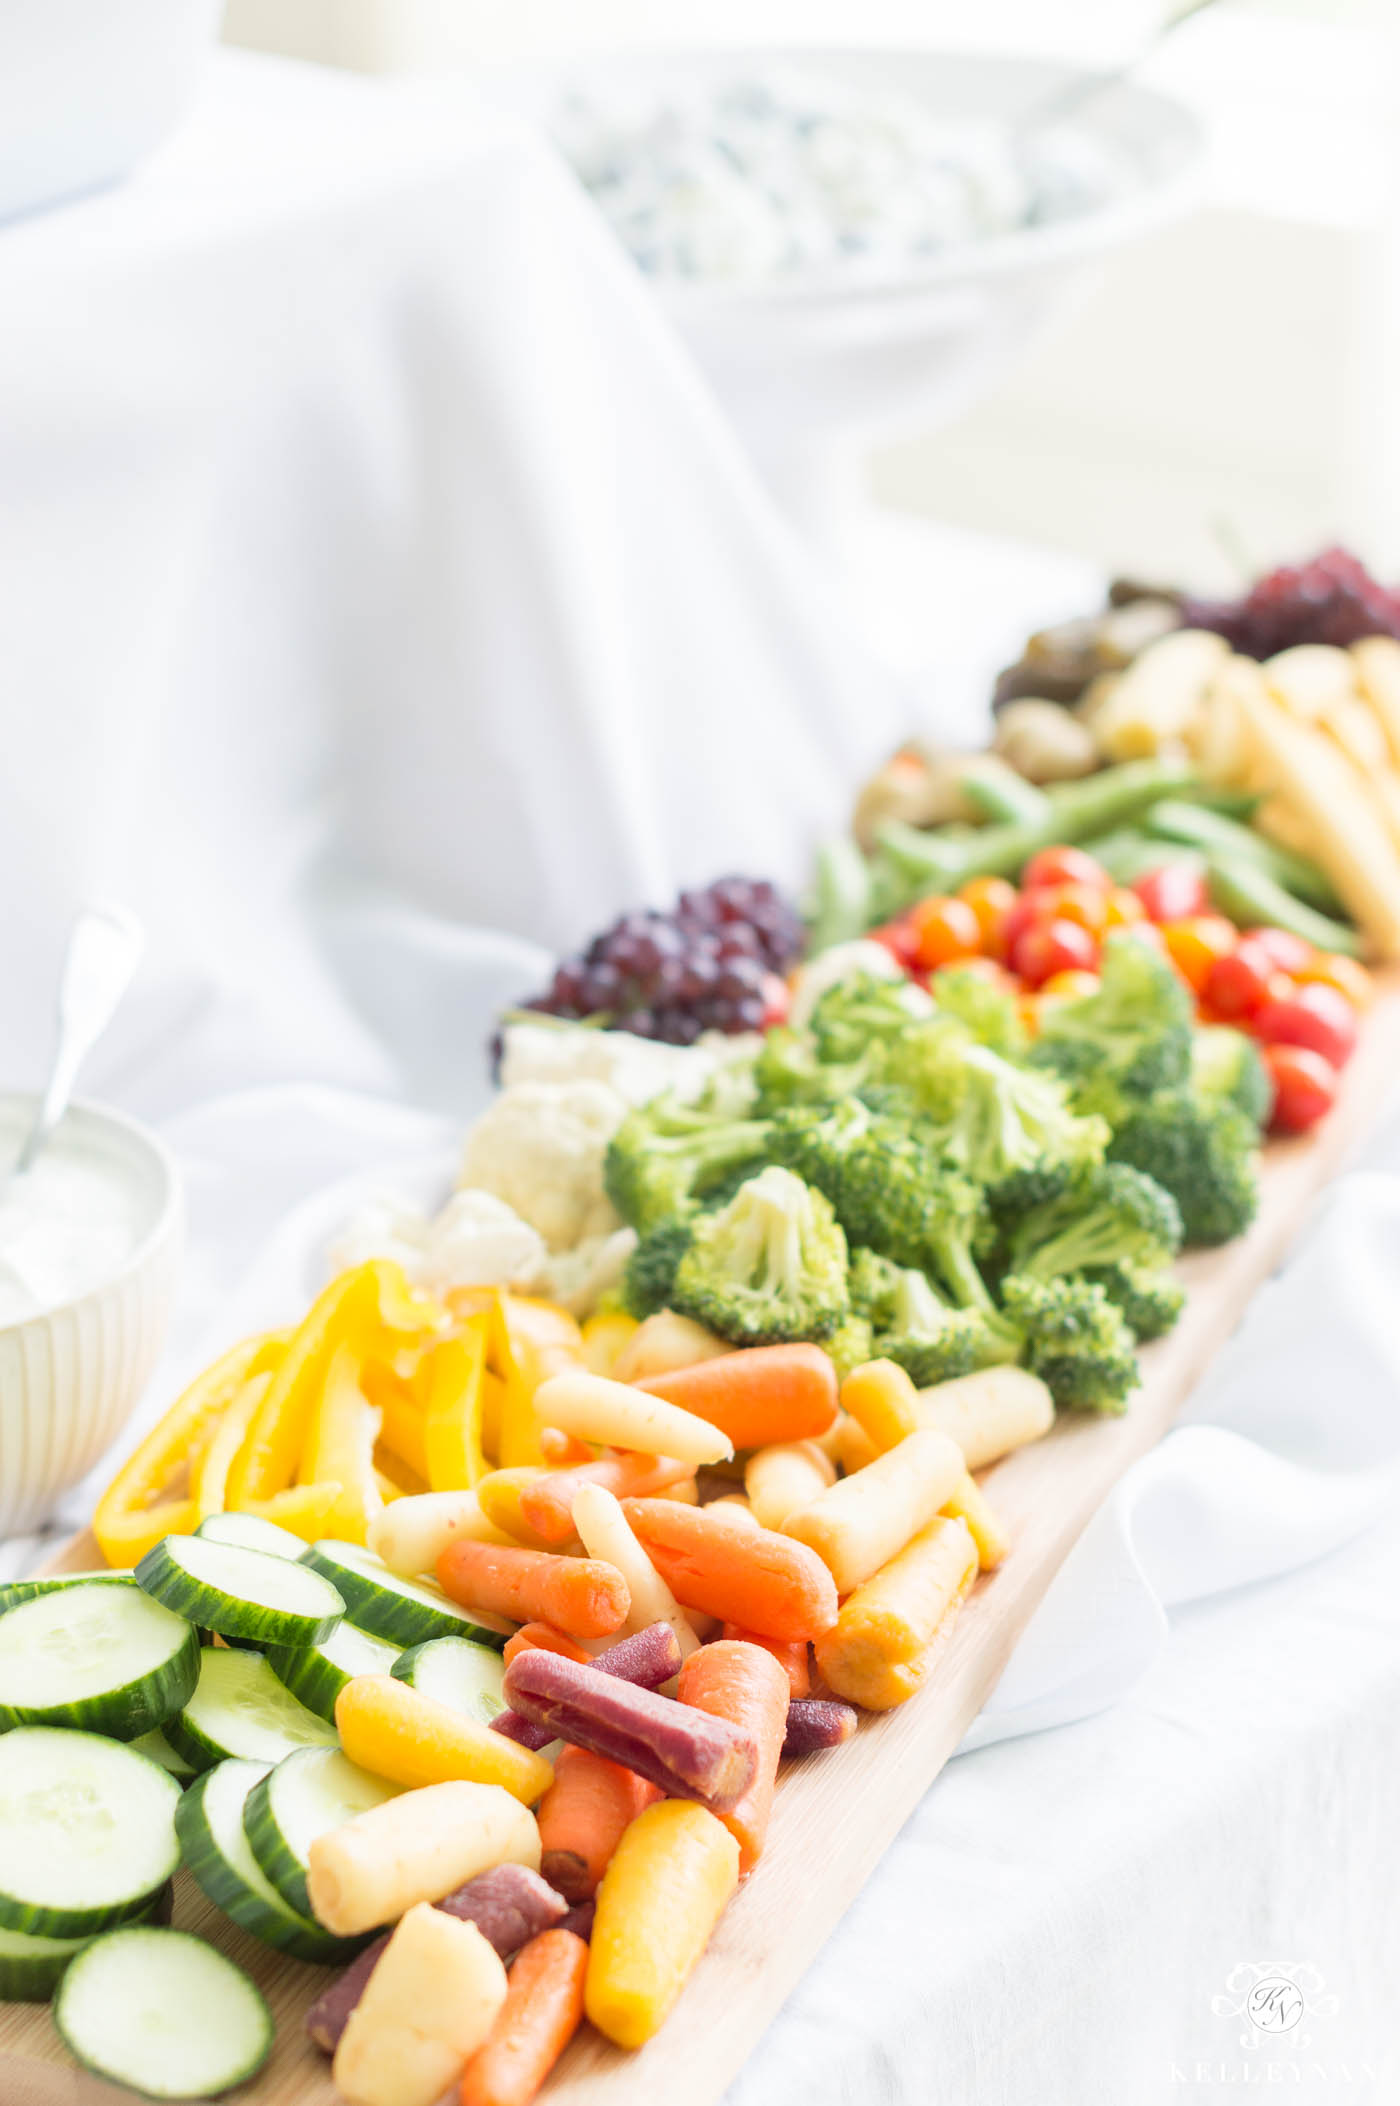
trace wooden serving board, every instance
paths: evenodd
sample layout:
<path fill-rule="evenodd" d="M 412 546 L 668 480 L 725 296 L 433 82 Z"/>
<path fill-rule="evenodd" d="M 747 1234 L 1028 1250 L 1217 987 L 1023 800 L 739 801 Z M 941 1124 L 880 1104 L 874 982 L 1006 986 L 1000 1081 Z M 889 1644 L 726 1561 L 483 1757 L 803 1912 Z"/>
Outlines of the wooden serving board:
<path fill-rule="evenodd" d="M 711 1945 L 658 2040 L 629 2057 L 585 2028 L 541 2096 L 551 2106 L 714 2106 L 992 1692 L 1023 1629 L 1074 1542 L 1117 1479 L 1160 1438 L 1237 1322 L 1252 1292 L 1280 1263 L 1313 1197 L 1378 1115 L 1400 1070 L 1400 982 L 1391 980 L 1371 1013 L 1334 1113 L 1316 1134 L 1266 1150 L 1261 1211 L 1248 1236 L 1218 1251 L 1192 1254 L 1181 1267 L 1191 1298 L 1175 1331 L 1143 1354 L 1144 1382 L 1122 1419 L 1064 1419 L 1045 1440 L 1016 1452 L 984 1474 L 984 1485 L 1015 1545 L 1001 1570 L 981 1580 L 959 1616 L 929 1686 L 899 1711 L 865 1719 L 855 1739 L 838 1751 L 790 1765 L 782 1780 L 762 1864 L 725 1913 Z M 303 2013 L 328 1976 L 282 1957 L 241 1933 L 182 1876 L 177 1882 L 176 1923 L 207 1936 L 248 1970 L 267 1994 L 279 2025 L 276 2049 L 260 2080 L 236 2095 L 240 2106 L 336 2106 L 329 2066 L 303 2037 Z M 0 2103 L 15 2106 L 128 2106 L 136 2097 L 75 2071 L 53 2028 L 47 2006 L 0 2005 Z M 71 1541 L 51 1569 L 82 1569 L 102 1562 L 90 1533 Z"/>

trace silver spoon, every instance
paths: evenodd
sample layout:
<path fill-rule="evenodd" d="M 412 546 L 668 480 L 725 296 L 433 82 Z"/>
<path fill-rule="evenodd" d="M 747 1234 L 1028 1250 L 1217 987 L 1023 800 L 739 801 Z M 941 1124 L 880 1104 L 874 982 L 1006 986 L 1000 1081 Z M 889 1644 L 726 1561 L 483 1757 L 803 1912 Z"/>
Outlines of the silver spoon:
<path fill-rule="evenodd" d="M 106 904 L 84 909 L 75 920 L 68 940 L 59 992 L 57 1045 L 48 1081 L 37 1115 L 20 1151 L 12 1176 L 26 1173 L 67 1110 L 80 1067 L 108 1025 L 135 972 L 146 942 L 141 922 L 125 908 Z"/>

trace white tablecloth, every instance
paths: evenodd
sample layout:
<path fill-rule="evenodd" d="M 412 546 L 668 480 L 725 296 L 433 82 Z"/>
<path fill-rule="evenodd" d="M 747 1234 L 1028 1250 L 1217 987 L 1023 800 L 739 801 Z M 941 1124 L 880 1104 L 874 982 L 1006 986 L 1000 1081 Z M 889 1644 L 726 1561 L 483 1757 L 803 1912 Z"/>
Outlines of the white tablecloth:
<path fill-rule="evenodd" d="M 460 1109 L 480 1094 L 484 1015 L 538 974 L 543 953 L 634 900 L 735 863 L 794 875 L 811 832 L 839 816 L 855 771 L 900 728 L 900 702 L 845 635 L 633 281 L 546 155 L 451 95 L 364 85 L 230 59 L 186 131 L 129 190 L 0 235 L 0 654 L 10 755 L 0 785 L 0 858 L 9 910 L 0 926 L 0 1074 L 27 1081 L 42 1061 L 53 962 L 70 908 L 97 887 L 131 898 L 152 924 L 153 959 L 94 1080 L 161 1123 L 189 1178 L 192 1253 L 172 1347 L 145 1414 L 212 1345 L 303 1306 L 347 1187 L 380 1163 L 445 1164 L 456 1127 L 401 1100 Z M 950 1767 L 733 2092 L 734 2106 L 916 2100 L 923 2106 L 1149 2106 L 1220 2083 L 1294 2085 L 1320 2100 L 1379 2100 L 1395 1971 L 1393 1733 L 1400 1683 L 1392 1470 L 1397 1360 L 1383 1317 L 1400 1261 L 1400 1182 L 1380 1155 L 1251 1326 L 1190 1427 L 1132 1473 L 1065 1571 L 978 1730 L 987 1745 Z M 1285 2039 L 1242 2048 L 1235 2016 L 1253 1970 L 1288 1964 L 1313 2007 Z"/>

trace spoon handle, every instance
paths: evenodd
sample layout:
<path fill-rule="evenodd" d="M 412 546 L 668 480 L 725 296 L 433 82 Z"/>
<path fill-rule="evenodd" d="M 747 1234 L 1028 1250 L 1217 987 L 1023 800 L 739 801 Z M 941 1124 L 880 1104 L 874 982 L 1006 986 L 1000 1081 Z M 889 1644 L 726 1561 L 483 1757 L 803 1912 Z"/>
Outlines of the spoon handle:
<path fill-rule="evenodd" d="M 86 909 L 76 918 L 68 941 L 58 1001 L 58 1040 L 54 1061 L 41 1106 L 15 1166 L 17 1174 L 26 1171 L 66 1111 L 81 1064 L 107 1026 L 138 965 L 144 946 L 144 930 L 135 916 L 118 905 L 102 905 Z"/>

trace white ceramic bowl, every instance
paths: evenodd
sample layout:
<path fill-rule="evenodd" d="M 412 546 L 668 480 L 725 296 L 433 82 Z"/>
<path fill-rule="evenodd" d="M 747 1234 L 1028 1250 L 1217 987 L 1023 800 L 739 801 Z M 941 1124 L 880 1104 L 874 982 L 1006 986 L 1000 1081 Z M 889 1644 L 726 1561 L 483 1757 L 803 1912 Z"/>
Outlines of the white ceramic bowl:
<path fill-rule="evenodd" d="M 11 0 L 0 8 L 0 221 L 117 182 L 161 142 L 177 121 L 193 93 L 204 56 L 216 40 L 224 0 Z"/>
<path fill-rule="evenodd" d="M 94 1466 L 129 1418 L 157 1358 L 172 1307 L 183 1232 L 183 1210 L 176 1166 L 159 1142 L 137 1123 L 115 1113 L 82 1104 L 69 1111 L 64 1130 L 76 1132 L 130 1193 L 140 1232 L 135 1249 L 117 1271 L 93 1289 L 35 1316 L 0 1328 L 0 1538 L 45 1521 L 60 1498 Z M 0 1094 L 0 1161 L 9 1163 L 36 1107 L 34 1096 Z"/>

